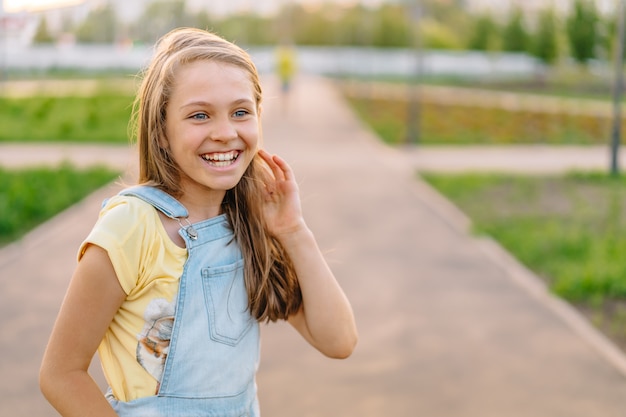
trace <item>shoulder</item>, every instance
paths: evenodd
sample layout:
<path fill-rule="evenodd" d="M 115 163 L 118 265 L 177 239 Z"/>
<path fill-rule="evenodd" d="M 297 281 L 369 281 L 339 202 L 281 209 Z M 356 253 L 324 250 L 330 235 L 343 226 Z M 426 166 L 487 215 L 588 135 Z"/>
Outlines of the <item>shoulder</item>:
<path fill-rule="evenodd" d="M 154 257 L 160 254 L 167 253 L 167 258 L 177 265 L 183 261 L 186 253 L 183 249 L 178 249 L 169 240 L 165 234 L 157 210 L 149 203 L 137 197 L 117 195 L 107 200 L 101 210 L 97 222 L 79 249 L 79 261 L 88 244 L 93 244 L 101 247 L 107 252 L 118 278 L 125 292 L 129 295 L 141 283 L 150 279 L 150 270 L 164 262 Z"/>
<path fill-rule="evenodd" d="M 130 196 L 123 196 L 117 195 L 107 200 L 100 211 L 98 219 L 89 237 L 89 240 L 93 239 L 98 243 L 107 243 L 108 249 L 112 246 L 126 247 L 129 245 L 135 245 L 140 241 L 150 241 L 158 229 L 159 218 L 155 208 L 150 204 L 136 197 Z"/>
<path fill-rule="evenodd" d="M 149 203 L 137 197 L 124 195 L 116 195 L 105 201 L 100 212 L 100 218 L 110 215 L 117 216 L 131 216 L 136 217 L 150 215 L 156 215 L 156 209 Z"/>

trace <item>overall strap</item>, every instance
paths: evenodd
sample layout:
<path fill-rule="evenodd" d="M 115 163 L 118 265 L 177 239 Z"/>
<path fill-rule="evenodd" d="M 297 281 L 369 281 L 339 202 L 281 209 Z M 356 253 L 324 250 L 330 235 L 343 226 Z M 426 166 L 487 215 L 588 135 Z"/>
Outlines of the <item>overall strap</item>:
<path fill-rule="evenodd" d="M 196 230 L 188 220 L 188 211 L 180 202 L 165 192 L 155 187 L 144 185 L 138 185 L 122 190 L 118 195 L 135 196 L 147 202 L 163 213 L 168 217 L 176 220 L 179 224 L 181 228 L 191 240 L 197 240 L 198 234 Z M 185 224 L 181 221 L 184 220 Z"/>
<path fill-rule="evenodd" d="M 188 214 L 187 209 L 173 197 L 161 190 L 155 187 L 144 185 L 138 185 L 122 190 L 118 195 L 131 196 L 135 196 L 147 202 L 163 213 L 168 217 L 175 219 L 187 218 Z"/>

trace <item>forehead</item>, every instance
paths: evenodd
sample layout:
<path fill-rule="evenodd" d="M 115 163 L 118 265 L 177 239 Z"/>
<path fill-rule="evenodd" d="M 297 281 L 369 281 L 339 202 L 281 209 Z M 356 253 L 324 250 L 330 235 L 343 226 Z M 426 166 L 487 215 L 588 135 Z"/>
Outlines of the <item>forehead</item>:
<path fill-rule="evenodd" d="M 212 60 L 198 60 L 189 63 L 183 64 L 174 71 L 171 96 L 171 100 L 184 99 L 189 96 L 213 96 L 225 98 L 229 98 L 234 95 L 239 96 L 238 99 L 245 98 L 255 101 L 254 96 L 254 87 L 251 76 L 246 69 L 236 65 Z"/>

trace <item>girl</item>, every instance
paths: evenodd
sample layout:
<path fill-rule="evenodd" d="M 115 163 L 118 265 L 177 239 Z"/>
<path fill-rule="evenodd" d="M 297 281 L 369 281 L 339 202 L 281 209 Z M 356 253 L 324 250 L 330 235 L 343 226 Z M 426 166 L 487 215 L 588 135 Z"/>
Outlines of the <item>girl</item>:
<path fill-rule="evenodd" d="M 297 185 L 292 171 L 285 161 L 260 149 L 261 89 L 257 72 L 249 56 L 240 48 L 206 31 L 179 28 L 164 36 L 157 44 L 155 55 L 145 74 L 135 105 L 136 131 L 140 157 L 139 185 L 128 188 L 106 202 L 97 223 L 79 250 L 79 260 L 44 356 L 39 379 L 43 394 L 63 416 L 259 416 L 255 377 L 259 356 L 259 321 L 288 320 L 310 344 L 329 357 L 344 358 L 351 354 L 357 339 L 352 309 L 324 260 L 312 234 L 302 218 Z M 104 397 L 86 370 L 97 348 L 110 389 Z"/>

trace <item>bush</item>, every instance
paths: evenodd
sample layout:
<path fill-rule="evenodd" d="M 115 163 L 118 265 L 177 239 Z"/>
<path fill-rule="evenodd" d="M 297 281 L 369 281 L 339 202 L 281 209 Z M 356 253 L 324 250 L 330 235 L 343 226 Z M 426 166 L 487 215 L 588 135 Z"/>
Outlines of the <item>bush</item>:
<path fill-rule="evenodd" d="M 104 168 L 97 167 L 86 170 L 78 170 L 69 165 L 65 165 L 59 168 L 40 168 L 11 171 L 0 168 L 0 182 L 2 186 L 0 190 L 0 246 L 9 243 L 78 201 L 94 190 L 113 180 L 119 174 Z"/>
<path fill-rule="evenodd" d="M 17 98 L 0 97 L 0 106 L 3 110 L 0 114 L 0 141 L 27 142 L 95 142 L 128 143 L 128 124 L 131 116 L 133 96 L 101 93 L 88 97 L 71 96 L 67 97 L 39 97 Z"/>
<path fill-rule="evenodd" d="M 421 128 L 420 143 L 441 145 L 464 144 L 564 144 L 605 144 L 609 135 L 610 119 L 602 117 L 561 113 L 549 113 L 537 111 L 511 111 L 504 109 L 422 102 L 420 106 L 420 124 Z M 386 143 L 394 145 L 402 143 L 406 137 L 408 106 L 406 101 L 375 99 L 350 98 L 349 101 L 362 120 L 366 121 Z"/>

